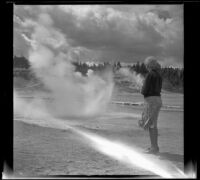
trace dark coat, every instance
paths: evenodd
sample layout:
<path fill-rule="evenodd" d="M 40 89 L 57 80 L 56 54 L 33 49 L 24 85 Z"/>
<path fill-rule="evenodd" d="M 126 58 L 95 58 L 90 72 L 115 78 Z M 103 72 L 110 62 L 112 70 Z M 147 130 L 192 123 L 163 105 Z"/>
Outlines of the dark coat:
<path fill-rule="evenodd" d="M 145 81 L 144 79 L 144 83 L 141 90 L 141 94 L 145 95 L 144 96 L 144 97 L 153 96 L 160 96 L 161 91 L 162 87 L 162 78 L 160 74 L 160 73 L 155 70 L 151 70 L 146 76 Z"/>

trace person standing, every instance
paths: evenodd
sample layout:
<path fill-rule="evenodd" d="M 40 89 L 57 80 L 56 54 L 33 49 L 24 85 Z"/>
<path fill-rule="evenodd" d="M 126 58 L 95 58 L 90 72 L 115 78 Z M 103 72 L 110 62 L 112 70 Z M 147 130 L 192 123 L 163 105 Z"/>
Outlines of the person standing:
<path fill-rule="evenodd" d="M 144 110 L 142 114 L 142 118 L 139 122 L 139 125 L 145 130 L 149 131 L 149 133 L 151 145 L 146 151 L 146 153 L 151 153 L 155 154 L 159 152 L 158 139 L 158 134 L 157 121 L 160 109 L 162 105 L 161 93 L 162 85 L 162 78 L 160 74 L 160 71 L 161 67 L 156 58 L 151 56 L 152 57 L 147 57 L 144 62 L 145 65 L 148 71 L 148 72 L 144 80 L 144 81 L 143 85 L 141 89 L 141 93 L 144 97 Z"/>

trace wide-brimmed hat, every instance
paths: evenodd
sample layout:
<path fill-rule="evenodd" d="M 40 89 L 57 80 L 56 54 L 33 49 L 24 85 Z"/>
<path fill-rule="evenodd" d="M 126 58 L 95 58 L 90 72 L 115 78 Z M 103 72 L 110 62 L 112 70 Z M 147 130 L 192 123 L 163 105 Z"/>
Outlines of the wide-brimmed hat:
<path fill-rule="evenodd" d="M 158 62 L 156 58 L 152 56 L 151 56 L 149 57 L 148 57 L 145 59 L 144 64 L 145 64 L 147 68 L 154 70 L 158 70 L 162 67 L 161 66 Z"/>

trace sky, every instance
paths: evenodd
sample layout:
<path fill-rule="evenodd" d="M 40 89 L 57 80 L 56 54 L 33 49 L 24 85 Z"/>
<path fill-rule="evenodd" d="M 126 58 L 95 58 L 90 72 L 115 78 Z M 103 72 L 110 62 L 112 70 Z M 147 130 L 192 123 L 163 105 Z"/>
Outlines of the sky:
<path fill-rule="evenodd" d="M 184 34 L 183 23 L 183 5 L 39 5 L 14 5 L 14 27 L 13 31 L 14 35 L 14 55 L 28 57 L 31 46 L 30 44 L 39 41 L 47 46 L 51 45 L 53 51 L 67 53 L 71 53 L 72 61 L 84 61 L 107 62 L 119 62 L 128 63 L 143 62 L 147 56 L 155 56 L 163 66 L 174 66 L 183 67 L 183 48 Z"/>

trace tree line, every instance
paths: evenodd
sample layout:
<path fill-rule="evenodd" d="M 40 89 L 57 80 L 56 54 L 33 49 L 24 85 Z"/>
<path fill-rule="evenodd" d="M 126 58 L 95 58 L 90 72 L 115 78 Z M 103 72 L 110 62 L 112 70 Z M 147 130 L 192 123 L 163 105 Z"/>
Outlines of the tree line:
<path fill-rule="evenodd" d="M 162 67 L 160 71 L 163 81 L 163 89 L 166 90 L 177 92 L 183 92 L 184 80 L 184 68 L 165 67 Z M 87 63 L 81 62 L 74 62 L 75 68 L 76 66 L 76 71 L 78 71 L 82 73 L 85 76 L 88 70 L 88 69 L 92 69 L 94 71 L 100 71 L 105 69 L 106 68 L 112 68 L 113 72 L 115 72 L 121 68 L 122 66 L 120 62 L 117 62 L 112 65 L 111 64 L 107 62 L 102 64 L 89 66 L 88 67 Z M 136 64 L 130 65 L 128 67 L 132 72 L 136 72 L 137 74 L 141 74 L 145 77 L 148 71 L 144 63 L 141 63 L 137 62 Z"/>
<path fill-rule="evenodd" d="M 14 56 L 13 61 L 13 66 L 14 68 L 29 69 L 30 67 L 29 61 L 24 57 L 20 57 Z"/>
<path fill-rule="evenodd" d="M 183 92 L 184 80 L 184 68 L 165 67 L 164 67 L 162 67 L 160 71 L 161 77 L 162 75 L 163 83 L 163 89 L 172 91 Z M 148 71 L 147 72 L 146 66 L 142 63 L 137 62 L 137 63 L 131 66 L 130 67 L 131 70 L 141 74 L 144 76 L 146 75 Z"/>
<path fill-rule="evenodd" d="M 163 67 L 162 67 L 160 72 L 163 79 L 163 89 L 171 91 L 183 92 L 184 80 L 184 70 L 183 68 Z M 75 71 L 81 72 L 84 75 L 86 75 L 88 71 L 88 69 L 91 69 L 96 72 L 97 71 L 101 71 L 106 69 L 109 68 L 113 70 L 113 72 L 115 72 L 122 67 L 121 63 L 119 62 L 115 62 L 115 63 L 111 65 L 110 63 L 106 62 L 102 63 L 97 65 L 97 64 L 88 65 L 87 63 L 83 62 L 73 62 L 74 68 L 75 66 Z M 28 70 L 30 67 L 29 61 L 26 58 L 22 57 L 18 57 L 14 56 L 13 61 L 14 59 L 14 68 L 19 68 Z M 139 74 L 141 74 L 144 76 L 146 75 L 148 71 L 147 72 L 146 66 L 142 63 L 137 62 L 136 64 L 130 65 L 128 67 L 132 72 L 134 71 Z M 14 74 L 20 74 L 18 73 L 20 72 L 16 73 Z"/>

